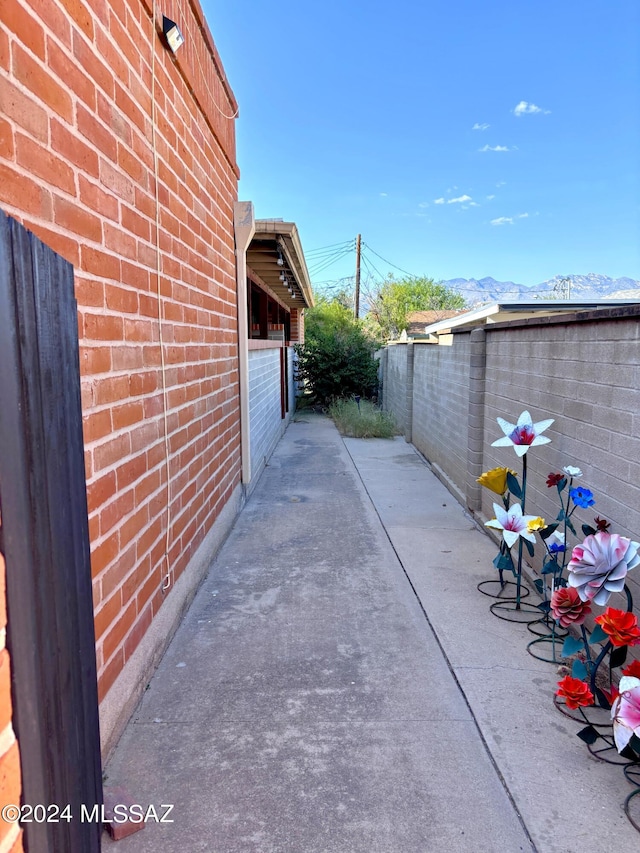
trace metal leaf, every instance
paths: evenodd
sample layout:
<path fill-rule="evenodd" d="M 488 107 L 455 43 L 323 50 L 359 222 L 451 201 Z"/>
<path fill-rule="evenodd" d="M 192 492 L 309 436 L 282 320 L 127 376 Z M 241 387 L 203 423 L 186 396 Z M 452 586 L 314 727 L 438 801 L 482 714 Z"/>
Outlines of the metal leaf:
<path fill-rule="evenodd" d="M 540 531 L 540 536 L 544 541 L 551 535 L 555 532 L 559 525 L 556 523 L 547 526 L 544 530 Z"/>
<path fill-rule="evenodd" d="M 592 744 L 596 742 L 599 737 L 599 733 L 593 726 L 589 725 L 577 733 L 577 736 L 587 744 Z"/>
<path fill-rule="evenodd" d="M 601 627 L 600 625 L 596 625 L 590 636 L 589 641 L 589 645 L 593 645 L 598 643 L 602 643 L 608 640 L 608 637 Z"/>
<path fill-rule="evenodd" d="M 614 648 L 612 649 L 610 657 L 610 663 L 611 667 L 618 667 L 624 664 L 626 660 L 628 648 L 625 644 L 625 646 Z"/>
<path fill-rule="evenodd" d="M 568 657 L 577 653 L 583 649 L 583 642 L 580 640 L 571 636 L 567 636 L 565 640 L 563 645 L 562 652 L 562 657 Z"/>
<path fill-rule="evenodd" d="M 509 492 L 517 498 L 520 499 L 522 498 L 522 491 L 517 479 L 513 474 L 507 472 L 507 484 Z"/>
<path fill-rule="evenodd" d="M 581 680 L 585 679 L 588 675 L 587 670 L 584 664 L 580 659 L 576 659 L 573 663 L 572 668 L 572 677 Z"/>

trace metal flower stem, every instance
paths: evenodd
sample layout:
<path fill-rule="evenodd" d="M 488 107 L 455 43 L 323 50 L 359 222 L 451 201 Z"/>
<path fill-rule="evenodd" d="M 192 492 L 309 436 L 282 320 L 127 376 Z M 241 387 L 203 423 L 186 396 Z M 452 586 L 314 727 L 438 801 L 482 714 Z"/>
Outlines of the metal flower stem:
<path fill-rule="evenodd" d="M 606 656 L 613 648 L 612 643 L 608 641 L 599 654 L 592 666 L 590 677 L 590 688 L 593 695 L 596 696 L 596 677 L 599 667 Z"/>
<path fill-rule="evenodd" d="M 508 492 L 502 495 L 502 499 L 506 510 L 508 511 L 510 506 L 510 496 Z M 499 568 L 499 581 L 501 590 L 504 589 L 505 584 L 504 577 L 504 570 Z M 500 547 L 500 554 L 504 554 L 508 553 L 508 549 L 506 547 L 506 543 L 502 540 Z"/>
<path fill-rule="evenodd" d="M 627 612 L 633 612 L 633 600 L 632 595 L 627 585 L 625 583 L 624 587 L 624 591 L 626 595 L 627 601 Z"/>
<path fill-rule="evenodd" d="M 567 490 L 567 494 L 566 509 L 561 494 L 559 493 L 561 505 L 564 514 L 563 525 L 563 540 L 565 548 L 563 555 L 562 564 L 558 579 L 558 584 L 562 578 L 566 562 L 567 548 L 568 515 L 569 511 L 569 495 L 572 483 L 574 478 L 570 478 Z"/>
<path fill-rule="evenodd" d="M 582 636 L 588 665 L 588 669 L 591 669 L 592 662 L 591 654 L 587 635 L 586 630 L 583 623 L 581 627 Z"/>
<path fill-rule="evenodd" d="M 613 650 L 613 644 L 609 640 L 593 662 L 589 647 L 589 643 L 584 625 L 582 625 L 581 629 L 587 660 L 587 667 L 589 671 L 590 679 L 590 688 L 595 698 L 595 685 L 597 672 L 604 659 Z M 625 583 L 624 590 L 626 595 L 628 612 L 632 612 L 633 608 L 633 601 L 631 593 L 627 585 Z M 609 664 L 609 682 L 612 682 L 611 664 Z"/>
<path fill-rule="evenodd" d="M 521 610 L 521 581 L 523 544 L 522 537 L 519 537 L 518 546 L 518 561 L 517 574 L 516 601 L 515 610 Z M 525 512 L 526 486 L 527 482 L 527 456 L 525 452 L 522 458 L 523 462 L 522 485 L 521 508 L 523 516 Z"/>

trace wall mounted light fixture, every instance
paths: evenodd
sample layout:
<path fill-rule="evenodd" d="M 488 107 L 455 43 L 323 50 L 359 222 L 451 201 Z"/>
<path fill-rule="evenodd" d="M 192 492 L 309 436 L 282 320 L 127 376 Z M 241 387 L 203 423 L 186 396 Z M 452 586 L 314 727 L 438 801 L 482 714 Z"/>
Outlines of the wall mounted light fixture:
<path fill-rule="evenodd" d="M 168 46 L 175 55 L 178 49 L 184 42 L 184 37 L 177 24 L 165 16 L 163 14 L 163 33 Z"/>

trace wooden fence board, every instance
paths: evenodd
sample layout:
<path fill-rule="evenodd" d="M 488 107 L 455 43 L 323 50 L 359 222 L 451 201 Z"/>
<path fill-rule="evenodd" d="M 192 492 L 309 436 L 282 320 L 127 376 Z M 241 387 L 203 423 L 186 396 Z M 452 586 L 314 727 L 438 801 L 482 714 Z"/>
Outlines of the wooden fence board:
<path fill-rule="evenodd" d="M 13 663 L 14 723 L 20 744 L 24 803 L 71 805 L 73 821 L 24 827 L 29 853 L 49 851 L 93 853 L 100 850 L 101 825 L 80 821 L 80 807 L 102 802 L 97 689 L 78 357 L 77 320 L 72 267 L 18 224 L 0 214 L 0 358 L 4 368 L 0 382 L 0 470 L 9 621 L 7 636 Z"/>

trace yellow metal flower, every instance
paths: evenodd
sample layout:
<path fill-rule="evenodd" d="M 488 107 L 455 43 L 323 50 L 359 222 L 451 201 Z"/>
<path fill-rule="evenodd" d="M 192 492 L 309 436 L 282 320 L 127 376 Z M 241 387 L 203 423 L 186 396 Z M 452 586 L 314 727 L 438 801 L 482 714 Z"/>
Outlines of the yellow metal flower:
<path fill-rule="evenodd" d="M 502 495 L 507 491 L 507 474 L 510 473 L 515 476 L 516 472 L 506 467 L 497 467 L 482 474 L 476 481 L 481 485 L 487 488 L 497 494 Z"/>
<path fill-rule="evenodd" d="M 533 532 L 545 529 L 547 525 L 545 520 L 540 517 L 536 517 L 528 522 L 527 527 L 530 532 Z"/>

